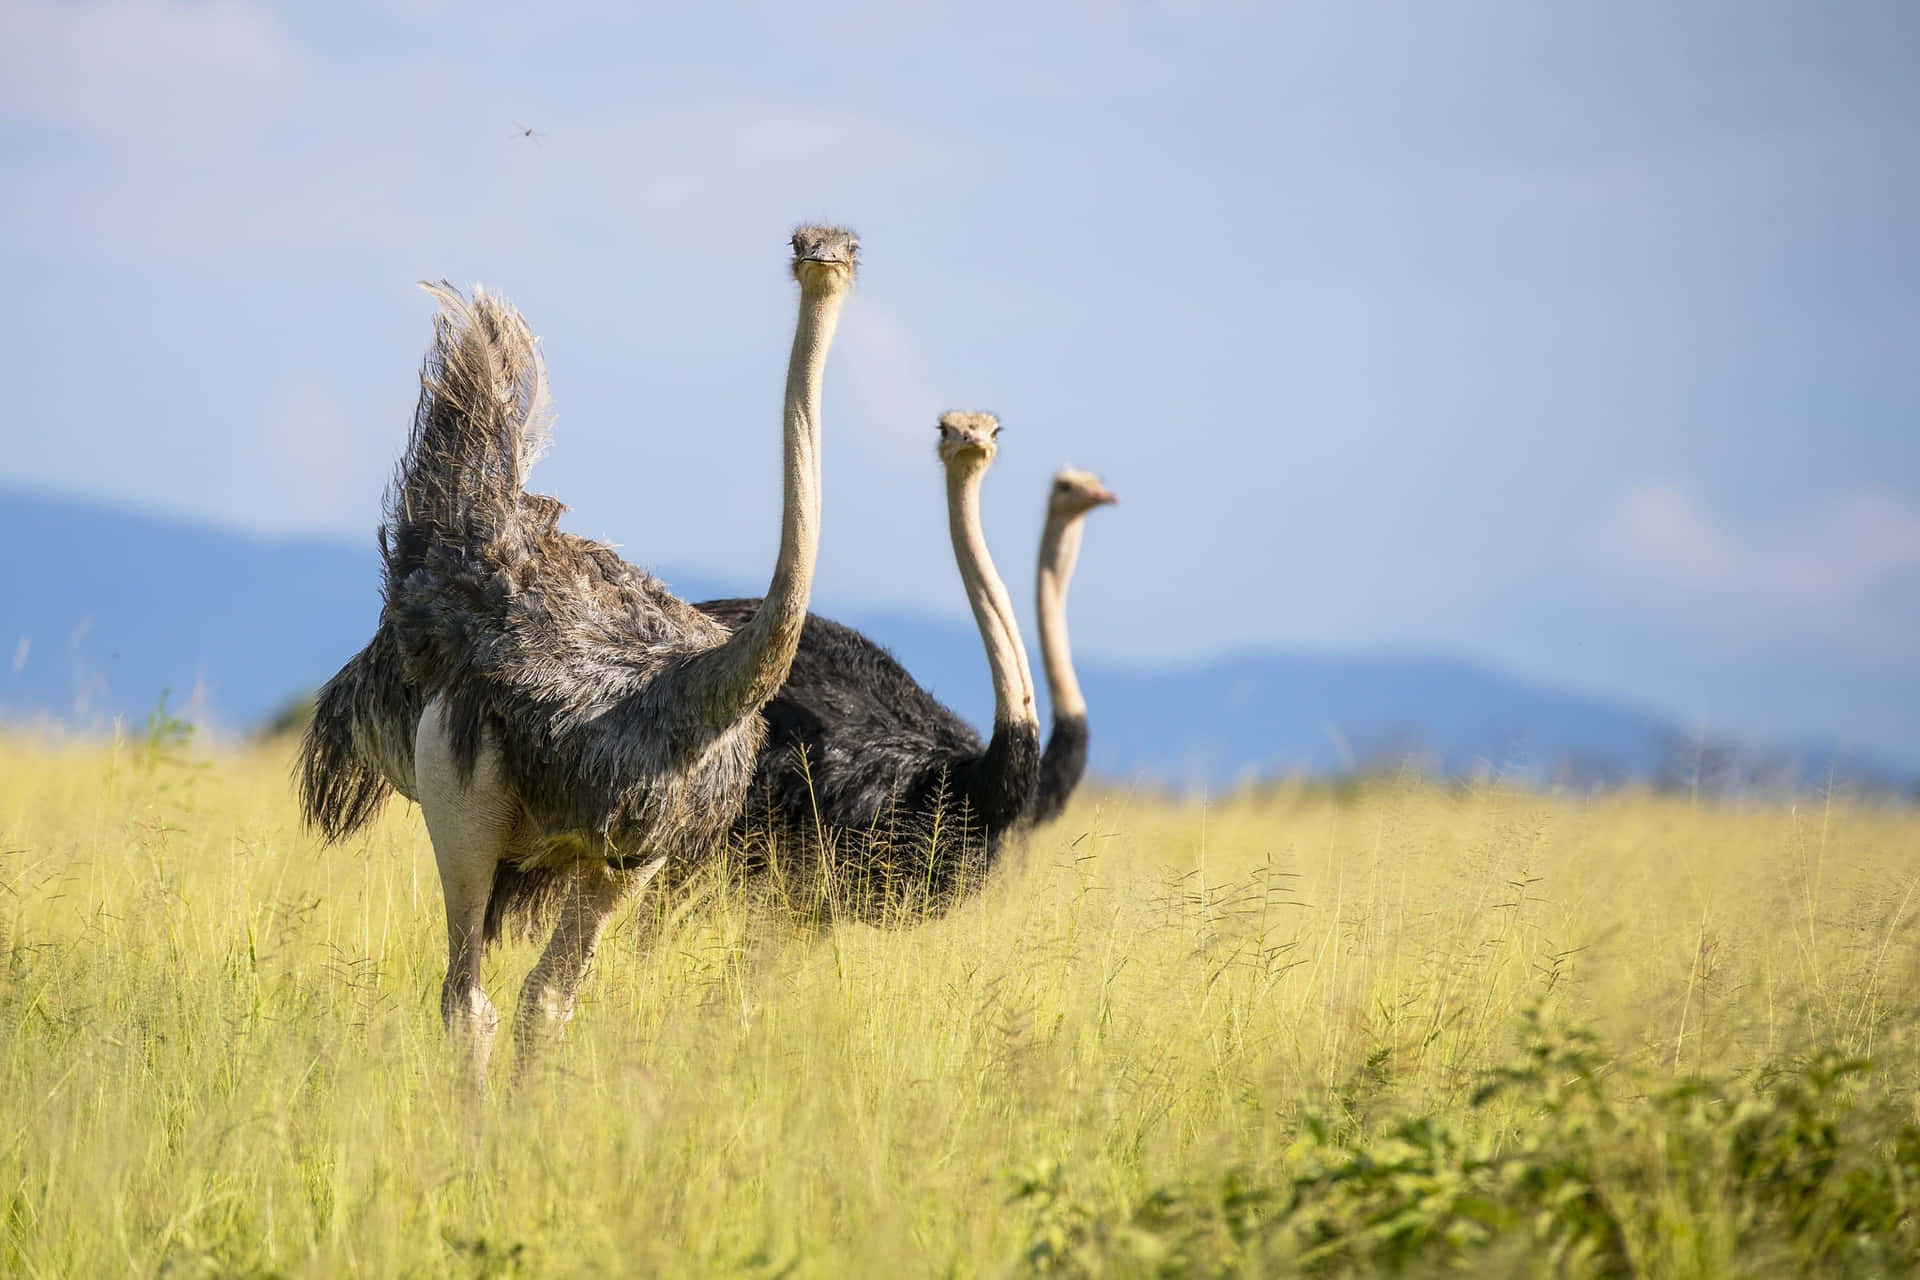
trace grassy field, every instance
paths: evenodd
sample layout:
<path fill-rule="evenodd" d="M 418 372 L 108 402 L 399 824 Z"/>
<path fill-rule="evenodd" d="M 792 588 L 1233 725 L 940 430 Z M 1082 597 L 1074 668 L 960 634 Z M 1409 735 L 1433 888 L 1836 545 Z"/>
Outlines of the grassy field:
<path fill-rule="evenodd" d="M 565 1045 L 547 1068 L 472 1105 L 452 1081 L 436 1010 L 445 936 L 430 851 L 416 811 L 396 803 L 367 840 L 323 851 L 298 828 L 281 749 L 189 759 L 154 741 L 66 747 L 0 738 L 0 1272 L 23 1275 L 1004 1274 L 1270 1274 L 1287 1270 L 1686 1275 L 1903 1272 L 1920 1257 L 1920 1135 L 1913 1108 L 1920 813 L 1825 802 L 1745 812 L 1644 795 L 1583 799 L 1387 782 L 1347 791 L 1282 787 L 1205 807 L 1093 789 L 980 898 L 918 929 L 810 928 L 730 890 L 637 907 L 605 945 Z M 488 986 L 506 1010 L 534 953 L 520 944 L 494 958 Z"/>

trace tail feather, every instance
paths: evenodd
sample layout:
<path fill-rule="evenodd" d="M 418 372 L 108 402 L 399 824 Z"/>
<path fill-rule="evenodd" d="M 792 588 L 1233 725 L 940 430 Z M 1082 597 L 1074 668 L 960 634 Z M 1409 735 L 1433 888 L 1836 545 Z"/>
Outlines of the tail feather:
<path fill-rule="evenodd" d="M 520 501 L 532 467 L 548 445 L 553 420 L 544 362 L 526 321 L 507 303 L 477 288 L 470 302 L 444 281 L 422 285 L 440 304 L 434 342 L 422 366 L 420 395 L 406 451 L 388 492 L 382 541 L 389 592 L 422 563 L 433 545 L 488 538 L 508 520 Z"/>
<path fill-rule="evenodd" d="M 383 625 L 368 646 L 356 655 L 321 689 L 297 761 L 301 805 L 306 824 L 333 844 L 361 830 L 374 819 L 392 790 L 413 796 L 413 737 L 422 710 L 420 696 L 404 677 L 402 656 L 393 630 Z"/>
<path fill-rule="evenodd" d="M 357 747 L 354 729 L 354 702 L 360 686 L 358 656 L 320 690 L 314 714 L 304 734 L 297 764 L 300 802 L 305 825 L 319 832 L 326 843 L 336 843 L 369 824 L 377 815 L 393 788 L 379 770 Z"/>

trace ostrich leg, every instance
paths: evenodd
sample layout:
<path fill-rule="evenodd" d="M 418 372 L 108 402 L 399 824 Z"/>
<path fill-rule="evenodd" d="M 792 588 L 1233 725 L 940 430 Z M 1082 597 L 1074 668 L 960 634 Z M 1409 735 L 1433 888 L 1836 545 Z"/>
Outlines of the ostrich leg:
<path fill-rule="evenodd" d="M 572 1015 L 575 998 L 610 918 L 629 897 L 643 889 L 667 862 L 661 856 L 635 872 L 588 866 L 572 874 L 553 936 L 522 987 L 515 1015 L 516 1076 L 531 1066 L 547 1042 L 558 1039 Z"/>
<path fill-rule="evenodd" d="M 471 779 L 461 781 L 456 766 L 438 698 L 423 713 L 416 735 L 416 786 L 437 862 L 447 912 L 449 961 L 441 999 L 442 1020 L 464 1059 L 472 1084 L 483 1084 L 499 1016 L 481 984 L 485 916 L 496 865 L 507 856 L 516 809 L 501 780 L 497 753 L 490 749 L 480 751 Z"/>

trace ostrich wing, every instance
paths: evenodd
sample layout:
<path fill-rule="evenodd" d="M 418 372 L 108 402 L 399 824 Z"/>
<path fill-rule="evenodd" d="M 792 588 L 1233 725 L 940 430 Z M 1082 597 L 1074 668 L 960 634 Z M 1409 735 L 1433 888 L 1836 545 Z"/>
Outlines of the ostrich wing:
<path fill-rule="evenodd" d="M 680 678 L 688 661 L 726 639 L 726 632 L 604 545 L 556 530 L 548 520 L 513 521 L 493 539 L 437 548 L 393 593 L 386 610 L 405 651 L 408 678 L 427 695 L 445 699 L 458 766 L 471 770 L 484 739 L 495 743 L 520 803 L 544 833 L 597 837 L 625 848 L 671 840 L 699 843 L 723 833 L 739 809 L 764 729 L 756 716 L 712 733 L 681 692 Z"/>

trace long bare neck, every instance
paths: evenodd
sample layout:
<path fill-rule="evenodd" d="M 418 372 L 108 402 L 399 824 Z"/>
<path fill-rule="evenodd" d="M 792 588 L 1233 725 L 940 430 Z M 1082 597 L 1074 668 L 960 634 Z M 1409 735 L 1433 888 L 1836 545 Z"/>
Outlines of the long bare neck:
<path fill-rule="evenodd" d="M 979 490 L 985 466 L 957 466 L 948 468 L 947 481 L 950 532 L 956 560 L 986 651 L 993 679 L 996 724 L 1038 724 L 1033 682 L 1010 599 L 987 550 L 979 513 Z"/>
<path fill-rule="evenodd" d="M 1036 583 L 1037 611 L 1044 665 L 1049 686 L 1053 719 L 1085 718 L 1086 706 L 1072 661 L 1065 599 L 1080 549 L 1085 512 L 1066 516 L 1050 512 L 1043 529 Z"/>
<path fill-rule="evenodd" d="M 718 731 L 760 710 L 784 683 L 797 649 L 808 606 L 817 556 L 821 486 L 819 423 L 824 367 L 837 325 L 845 289 L 804 287 L 786 381 L 783 435 L 783 510 L 779 553 L 768 589 L 756 613 L 725 642 L 694 660 L 687 677 L 688 691 L 710 728 Z"/>

